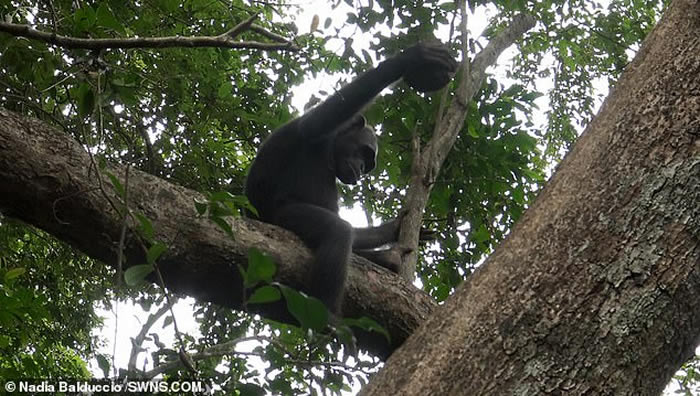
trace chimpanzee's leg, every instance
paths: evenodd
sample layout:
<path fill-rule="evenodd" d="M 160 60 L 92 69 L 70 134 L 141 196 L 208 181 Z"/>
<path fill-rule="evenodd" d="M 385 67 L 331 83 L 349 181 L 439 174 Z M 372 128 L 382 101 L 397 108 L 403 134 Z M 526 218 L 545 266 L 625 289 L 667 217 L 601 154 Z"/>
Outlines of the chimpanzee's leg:
<path fill-rule="evenodd" d="M 332 313 L 339 314 L 345 285 L 346 274 L 352 246 L 353 232 L 352 227 L 335 213 L 324 208 L 308 204 L 294 203 L 278 209 L 275 218 L 275 223 L 295 233 L 313 250 L 315 257 L 310 279 L 308 292 L 313 296 L 320 299 Z"/>

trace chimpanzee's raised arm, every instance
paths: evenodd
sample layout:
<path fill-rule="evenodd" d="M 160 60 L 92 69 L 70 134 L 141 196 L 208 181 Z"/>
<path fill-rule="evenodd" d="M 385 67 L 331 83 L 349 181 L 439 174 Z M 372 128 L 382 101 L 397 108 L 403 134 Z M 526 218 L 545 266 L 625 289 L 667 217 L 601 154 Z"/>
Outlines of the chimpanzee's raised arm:
<path fill-rule="evenodd" d="M 302 133 L 310 137 L 332 132 L 336 128 L 364 109 L 383 89 L 403 77 L 410 86 L 419 91 L 426 92 L 440 89 L 448 83 L 456 68 L 457 64 L 444 45 L 438 42 L 428 42 L 418 44 L 380 63 L 377 67 L 366 72 L 338 91 L 301 118 L 299 127 Z"/>
<path fill-rule="evenodd" d="M 352 249 L 371 249 L 386 243 L 395 245 L 383 252 L 370 251 L 362 252 L 390 269 L 397 272 L 406 249 L 396 244 L 400 225 L 399 219 L 377 227 L 355 230 L 338 216 L 338 189 L 336 180 L 346 184 L 354 184 L 376 165 L 377 137 L 358 115 L 366 105 L 387 86 L 403 77 L 411 87 L 420 91 L 436 90 L 447 84 L 456 68 L 456 63 L 445 47 L 437 43 L 426 43 L 414 46 L 383 62 L 341 89 L 307 114 L 280 127 L 265 140 L 250 168 L 246 184 L 246 194 L 262 220 L 281 226 L 295 233 L 314 253 L 314 259 L 305 291 L 318 298 L 336 315 L 341 314 L 347 267 Z"/>

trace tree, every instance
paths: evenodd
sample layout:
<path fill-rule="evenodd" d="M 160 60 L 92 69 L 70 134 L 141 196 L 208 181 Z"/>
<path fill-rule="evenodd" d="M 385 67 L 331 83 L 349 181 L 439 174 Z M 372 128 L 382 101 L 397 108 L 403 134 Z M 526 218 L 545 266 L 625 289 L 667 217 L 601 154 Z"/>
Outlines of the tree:
<path fill-rule="evenodd" d="M 230 191 L 239 193 L 243 166 L 249 161 L 260 136 L 290 117 L 288 86 L 320 66 L 329 71 L 361 69 L 372 63 L 369 52 L 354 53 L 351 37 L 344 37 L 345 56 L 316 64 L 313 55 L 275 52 L 304 48 L 324 58 L 321 41 L 305 34 L 288 40 L 285 31 L 220 2 L 213 6 L 193 1 L 180 6 L 169 1 L 137 11 L 119 3 L 97 2 L 72 11 L 69 3 L 15 14 L 40 22 L 34 31 L 15 23 L 0 23 L 3 35 L 4 107 L 0 115 L 0 203 L 3 213 L 42 229 L 116 269 L 117 285 L 124 269 L 146 263 L 156 265 L 170 290 L 288 322 L 293 318 L 282 304 L 247 304 L 246 279 L 234 264 L 245 266 L 250 246 L 267 252 L 276 261 L 276 281 L 298 287 L 309 255 L 289 233 L 246 219 L 225 219 L 231 212 L 227 195 L 206 193 L 231 180 Z M 431 317 L 393 356 L 366 392 L 434 393 L 438 390 L 480 393 L 516 391 L 615 389 L 616 393 L 659 390 L 691 350 L 697 329 L 692 319 L 692 264 L 697 264 L 698 206 L 696 103 L 691 98 L 697 86 L 697 59 L 693 54 L 692 12 L 681 13 L 679 2 L 652 35 L 601 114 L 503 245 L 440 311 L 433 299 L 400 279 L 355 257 L 345 313 L 374 318 L 391 334 L 389 343 L 375 332 L 357 331 L 359 346 L 381 357 L 393 352 L 426 318 Z M 561 3 L 502 10 L 489 31 L 489 44 L 474 56 L 466 28 L 466 8 L 450 3 L 416 7 L 406 3 L 370 5 L 349 14 L 349 21 L 365 31 L 380 23 L 414 26 L 416 21 L 451 24 L 450 41 L 466 60 L 450 91 L 425 99 L 398 86 L 366 111 L 370 122 L 381 122 L 383 151 L 378 165 L 386 171 L 360 189 L 348 189 L 347 197 L 363 197 L 367 213 L 394 214 L 398 205 L 408 208 L 401 242 L 416 252 L 422 210 L 439 230 L 438 244 L 406 259 L 403 276 L 412 280 L 415 267 L 429 294 L 441 301 L 464 279 L 531 202 L 545 166 L 573 139 L 573 121 L 591 116 L 591 76 L 617 77 L 628 47 L 643 38 L 660 8 L 656 4 L 629 6 L 613 3 L 606 14 Z M 276 324 L 261 325 L 255 318 L 206 307 L 201 310 L 207 333 L 202 340 L 181 339 L 179 348 L 204 350 L 194 355 L 204 373 L 214 376 L 223 355 L 232 371 L 211 381 L 216 385 L 232 379 L 240 392 L 254 382 L 235 346 L 250 333 L 264 329 L 272 334 L 258 353 L 281 373 L 259 387 L 275 392 L 303 392 L 304 380 L 338 391 L 349 367 L 337 361 L 339 344 L 318 348 L 304 334 Z M 16 35 L 89 49 L 79 35 L 112 38 L 99 44 L 124 49 L 112 37 L 151 37 L 154 30 L 167 39 L 143 42 L 203 42 L 214 45 L 264 38 L 272 43 L 235 58 L 228 50 L 205 49 L 194 59 L 186 49 L 62 53 Z M 549 123 L 539 142 L 546 145 L 542 155 L 529 131 L 537 128 L 528 116 L 537 94 L 526 89 L 544 52 L 554 49 L 557 53 Z M 512 16 L 514 11 L 527 11 L 545 26 L 526 37 L 514 74 L 524 83 L 505 88 L 484 72 L 499 53 L 533 26 L 532 16 Z M 378 55 L 389 53 L 416 39 L 432 35 L 432 24 L 422 23 L 395 39 L 381 37 L 374 49 Z M 665 26 L 688 28 L 682 46 L 663 46 Z M 661 120 L 670 124 L 674 144 L 660 144 L 663 130 L 651 127 Z M 161 72 L 177 65 L 182 75 L 198 74 L 193 82 Z M 291 70 L 275 80 L 269 76 L 277 61 Z M 328 369 L 322 377 L 305 368 L 314 362 Z M 13 254 L 2 258 L 11 268 L 24 268 Z M 183 368 L 176 360 L 163 371 L 172 375 Z M 4 274 L 10 281 L 22 276 L 16 270 Z M 229 79 L 217 68 L 237 70 Z M 604 59 L 593 55 L 603 48 L 610 55 Z M 581 359 L 582 347 L 597 352 Z M 268 19 L 274 6 L 260 7 Z M 205 192 L 199 194 L 161 179 Z M 466 369 L 480 374 L 473 377 L 460 374 Z M 676 330 L 663 328 L 668 323 L 681 324 Z M 405 184 L 406 198 L 395 191 Z M 162 301 L 162 293 L 144 301 Z M 3 219 L 2 228 L 17 227 Z M 660 70 L 653 60 L 666 62 Z M 98 155 L 89 154 L 76 140 Z"/>
<path fill-rule="evenodd" d="M 700 328 L 693 302 L 697 297 L 700 256 L 700 132 L 697 115 L 700 111 L 696 93 L 700 87 L 699 4 L 679 1 L 673 3 L 616 85 L 614 92 L 562 163 L 538 199 L 484 266 L 447 302 L 445 308 L 425 322 L 391 358 L 362 394 L 539 394 L 546 393 L 640 395 L 658 395 L 680 364 L 693 353 Z"/>

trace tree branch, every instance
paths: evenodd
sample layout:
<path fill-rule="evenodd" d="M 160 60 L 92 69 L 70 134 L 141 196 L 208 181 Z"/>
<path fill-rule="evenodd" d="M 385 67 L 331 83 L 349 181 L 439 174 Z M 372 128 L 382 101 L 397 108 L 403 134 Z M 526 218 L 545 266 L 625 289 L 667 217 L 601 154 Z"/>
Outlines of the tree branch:
<path fill-rule="evenodd" d="M 37 30 L 28 25 L 0 22 L 0 32 L 5 32 L 16 36 L 29 38 L 66 48 L 96 50 L 114 48 L 161 48 L 184 47 L 211 47 L 239 49 L 279 50 L 298 51 L 298 47 L 291 42 L 258 26 L 254 28 L 250 19 L 251 25 L 245 26 L 246 21 L 221 35 L 215 36 L 192 36 L 142 37 L 120 38 L 76 38 Z M 268 38 L 275 37 L 275 43 L 269 43 L 254 41 L 236 41 L 230 36 L 239 34 L 244 28 L 248 28 Z"/>
<path fill-rule="evenodd" d="M 433 169 L 427 173 L 433 177 L 426 182 L 433 183 L 444 160 L 453 146 L 456 139 L 463 126 L 467 111 L 466 106 L 480 88 L 486 76 L 485 70 L 496 63 L 498 56 L 526 32 L 536 25 L 536 19 L 532 16 L 523 14 L 514 17 L 512 22 L 507 28 L 490 40 L 487 46 L 475 56 L 469 68 L 464 68 L 469 74 L 463 76 L 456 91 L 456 99 L 449 108 L 442 124 L 443 129 L 434 131 L 433 137 L 428 144 L 425 152 L 427 164 Z M 462 62 L 468 62 L 467 58 Z"/>
<path fill-rule="evenodd" d="M 527 15 L 517 15 L 513 20 L 509 27 L 493 38 L 485 48 L 476 56 L 470 65 L 466 43 L 462 44 L 463 58 L 460 70 L 462 77 L 459 83 L 454 100 L 443 115 L 440 108 L 432 138 L 425 146 L 420 157 L 414 156 L 412 165 L 411 178 L 403 207 L 407 212 L 403 219 L 399 239 L 400 244 L 404 246 L 418 246 L 422 216 L 433 184 L 447 155 L 452 148 L 459 133 L 462 130 L 467 113 L 467 104 L 477 92 L 485 77 L 485 69 L 496 62 L 498 56 L 536 23 L 534 17 Z M 414 251 L 406 255 L 399 272 L 403 278 L 410 281 L 414 278 L 417 259 L 417 248 Z M 463 13 L 460 29 L 462 40 L 466 42 L 466 12 L 464 2 L 460 5 Z"/>
<path fill-rule="evenodd" d="M 276 281 L 297 288 L 303 288 L 313 256 L 291 232 L 250 219 L 238 218 L 230 221 L 235 237 L 231 238 L 210 220 L 197 216 L 193 201 L 205 199 L 199 193 L 170 183 L 132 168 L 129 173 L 129 208 L 147 217 L 152 223 L 156 240 L 169 243 L 168 249 L 159 259 L 158 264 L 169 290 L 236 309 L 242 309 L 244 290 L 238 265 L 246 265 L 249 248 L 256 248 L 269 254 L 277 264 Z M 69 136 L 42 122 L 0 108 L 0 211 L 44 230 L 76 247 L 95 259 L 114 265 L 121 224 L 119 215 L 105 197 L 106 192 L 114 202 L 119 201 L 118 193 L 105 186 L 104 193 L 94 187 L 97 182 L 95 172 L 90 170 L 90 158 L 83 148 Z M 370 316 L 387 329 L 391 336 L 391 344 L 376 333 L 356 333 L 360 347 L 380 357 L 388 357 L 437 306 L 433 299 L 394 274 L 358 256 L 353 256 L 349 270 L 343 312 L 348 317 Z M 125 268 L 147 262 L 142 248 L 137 242 L 136 225 L 129 224 L 124 252 Z M 274 304 L 249 304 L 248 309 L 267 318 L 294 323 L 284 303 Z M 123 182 L 126 166 L 116 165 L 107 169 Z"/>
<path fill-rule="evenodd" d="M 167 302 L 155 312 L 150 314 L 149 315 L 146 321 L 142 326 L 137 336 L 132 339 L 132 348 L 127 367 L 128 372 L 136 372 L 136 364 L 138 356 L 143 351 L 142 346 L 147 336 L 148 332 L 155 323 L 165 314 L 170 311 L 170 303 Z M 176 304 L 178 300 L 177 298 L 172 300 L 172 304 Z"/>
<path fill-rule="evenodd" d="M 249 17 L 249 18 L 235 26 L 231 29 L 225 33 L 220 36 L 225 37 L 234 38 L 240 34 L 244 31 L 250 29 L 253 22 L 257 17 L 258 13 L 255 13 Z"/>
<path fill-rule="evenodd" d="M 290 42 L 286 38 L 282 36 L 275 33 L 271 32 L 256 24 L 251 24 L 249 29 L 268 38 L 274 41 L 284 43 Z"/>

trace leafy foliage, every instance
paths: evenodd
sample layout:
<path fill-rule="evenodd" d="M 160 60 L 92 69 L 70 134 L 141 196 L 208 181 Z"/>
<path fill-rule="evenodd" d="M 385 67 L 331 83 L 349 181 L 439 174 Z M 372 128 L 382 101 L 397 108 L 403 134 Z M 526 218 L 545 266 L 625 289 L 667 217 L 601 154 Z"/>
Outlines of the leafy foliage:
<path fill-rule="evenodd" d="M 109 276 L 103 267 L 85 258 L 69 247 L 52 239 L 46 234 L 0 217 L 0 378 L 89 378 L 85 360 L 93 351 L 89 330 L 100 325 L 100 319 L 95 316 L 90 305 L 85 302 L 98 301 L 105 297 Z"/>

